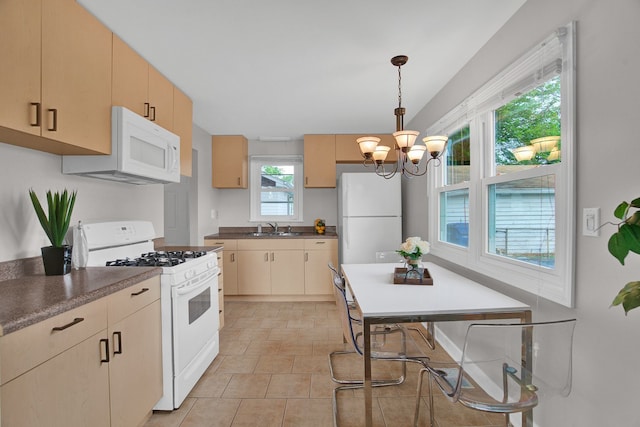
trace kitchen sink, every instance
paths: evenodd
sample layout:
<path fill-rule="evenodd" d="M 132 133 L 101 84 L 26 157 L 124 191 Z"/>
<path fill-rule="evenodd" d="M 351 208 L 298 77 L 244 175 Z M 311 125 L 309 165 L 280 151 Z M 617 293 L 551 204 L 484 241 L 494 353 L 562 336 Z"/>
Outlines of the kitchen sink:
<path fill-rule="evenodd" d="M 299 232 L 252 232 L 248 233 L 249 236 L 258 237 L 287 237 L 298 236 L 302 234 Z"/>

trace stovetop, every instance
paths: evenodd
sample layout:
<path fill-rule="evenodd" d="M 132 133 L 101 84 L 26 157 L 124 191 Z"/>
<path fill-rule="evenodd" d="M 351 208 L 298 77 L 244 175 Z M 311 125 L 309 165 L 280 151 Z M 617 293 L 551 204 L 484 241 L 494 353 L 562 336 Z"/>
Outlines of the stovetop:
<path fill-rule="evenodd" d="M 136 258 L 124 258 L 107 261 L 105 266 L 140 266 L 145 267 L 154 266 L 171 267 L 179 265 L 189 261 L 206 255 L 207 251 L 154 251 L 141 254 L 141 256 Z"/>

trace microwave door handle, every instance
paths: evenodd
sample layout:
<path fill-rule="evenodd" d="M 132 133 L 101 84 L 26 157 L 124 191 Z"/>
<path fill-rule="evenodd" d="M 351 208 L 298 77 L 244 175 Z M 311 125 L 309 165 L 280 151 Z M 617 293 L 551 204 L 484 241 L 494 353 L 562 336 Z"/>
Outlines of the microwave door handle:
<path fill-rule="evenodd" d="M 169 171 L 172 171 L 176 169 L 177 165 L 176 147 L 170 144 L 168 145 L 169 157 L 169 162 L 170 168 L 169 166 Z"/>

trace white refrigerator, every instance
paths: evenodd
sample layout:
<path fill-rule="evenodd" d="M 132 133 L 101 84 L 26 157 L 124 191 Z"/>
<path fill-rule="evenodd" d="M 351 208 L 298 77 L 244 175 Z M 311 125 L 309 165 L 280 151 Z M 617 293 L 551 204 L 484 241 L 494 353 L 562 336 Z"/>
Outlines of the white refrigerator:
<path fill-rule="evenodd" d="M 402 223 L 401 178 L 399 174 L 390 179 L 385 179 L 373 173 L 341 173 L 338 182 L 338 220 L 339 254 L 340 263 L 374 263 L 376 259 L 376 252 L 397 250 L 402 242 Z"/>

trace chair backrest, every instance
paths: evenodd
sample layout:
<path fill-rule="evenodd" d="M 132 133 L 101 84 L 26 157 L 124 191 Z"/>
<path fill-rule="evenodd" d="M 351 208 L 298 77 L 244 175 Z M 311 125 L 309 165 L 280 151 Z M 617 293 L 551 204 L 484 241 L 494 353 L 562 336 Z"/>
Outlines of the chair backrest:
<path fill-rule="evenodd" d="M 380 251 L 375 253 L 375 263 L 399 263 L 404 262 L 403 257 L 395 251 Z"/>
<path fill-rule="evenodd" d="M 349 344 L 353 346 L 354 350 L 360 354 L 363 354 L 357 343 L 357 339 L 355 331 L 354 331 L 352 322 L 353 320 L 349 312 L 349 303 L 347 299 L 344 284 L 344 280 L 342 277 L 331 263 L 328 264 L 333 276 L 334 290 L 334 296 L 340 319 L 344 337 L 348 340 Z"/>
<path fill-rule="evenodd" d="M 478 409 L 494 412 L 518 412 L 535 407 L 543 400 L 551 397 L 566 396 L 570 393 L 572 380 L 572 356 L 573 336 L 576 319 L 546 322 L 509 324 L 471 324 L 467 330 L 460 367 L 464 371 L 466 379 L 471 379 L 472 386 L 464 386 L 462 376 L 458 374 L 453 393 L 463 404 Z M 523 344 L 530 340 L 530 353 L 523 356 Z"/>

